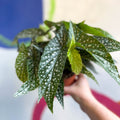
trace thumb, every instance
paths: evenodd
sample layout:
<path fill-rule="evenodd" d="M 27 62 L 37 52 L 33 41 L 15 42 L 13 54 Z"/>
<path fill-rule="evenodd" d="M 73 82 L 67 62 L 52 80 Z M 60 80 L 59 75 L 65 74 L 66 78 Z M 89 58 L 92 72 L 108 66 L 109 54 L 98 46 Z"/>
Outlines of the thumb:
<path fill-rule="evenodd" d="M 70 94 L 71 96 L 72 92 L 72 91 L 70 87 L 69 86 L 65 86 L 64 89 L 64 94 Z"/>

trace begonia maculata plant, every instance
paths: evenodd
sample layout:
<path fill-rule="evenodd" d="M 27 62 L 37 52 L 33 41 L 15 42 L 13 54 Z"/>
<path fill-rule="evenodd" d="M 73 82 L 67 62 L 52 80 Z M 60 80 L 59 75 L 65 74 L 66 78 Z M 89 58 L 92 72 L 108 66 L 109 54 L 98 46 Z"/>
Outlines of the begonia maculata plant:
<path fill-rule="evenodd" d="M 15 67 L 16 69 L 16 73 L 18 77 L 23 83 L 19 90 L 15 94 L 15 96 L 23 95 L 33 90 L 38 89 L 38 95 L 39 101 L 43 96 L 49 108 L 53 113 L 53 103 L 55 96 L 63 107 L 64 105 L 63 99 L 64 91 L 64 82 L 63 80 L 75 74 L 77 75 L 82 73 L 94 80 L 97 84 L 98 82 L 92 72 L 96 71 L 95 70 L 93 63 L 100 65 L 119 85 L 120 83 L 120 77 L 115 63 L 110 54 L 112 52 L 120 50 L 120 42 L 114 40 L 112 36 L 107 32 L 99 28 L 92 27 L 84 23 L 84 21 L 76 24 L 77 23 L 63 21 L 59 22 L 44 21 L 44 25 L 41 24 L 39 28 L 35 28 L 27 29 L 22 31 L 15 37 L 14 42 L 18 44 L 18 51 L 19 53 L 16 59 Z M 19 43 L 18 40 L 25 38 L 31 39 L 30 40 L 29 44 Z"/>

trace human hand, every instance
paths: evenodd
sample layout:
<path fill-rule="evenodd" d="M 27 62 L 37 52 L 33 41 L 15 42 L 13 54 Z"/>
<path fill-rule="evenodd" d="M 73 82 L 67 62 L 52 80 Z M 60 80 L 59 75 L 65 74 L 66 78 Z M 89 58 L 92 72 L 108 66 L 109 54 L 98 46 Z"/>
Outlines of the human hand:
<path fill-rule="evenodd" d="M 79 103 L 82 109 L 91 119 L 92 120 L 120 120 L 114 113 L 109 110 L 95 99 L 91 92 L 89 85 L 86 78 L 85 78 L 83 74 L 80 74 L 77 79 L 74 79 L 69 86 L 65 86 L 64 89 L 64 93 L 66 94 L 70 94 L 76 101 L 77 102 Z"/>
<path fill-rule="evenodd" d="M 79 103 L 84 102 L 82 101 L 88 100 L 93 98 L 93 96 L 90 89 L 89 85 L 86 78 L 85 78 L 83 74 L 79 74 L 81 75 L 78 75 L 76 79 L 74 79 L 73 83 L 69 86 L 65 86 L 64 88 L 64 92 L 65 94 L 69 94 Z"/>

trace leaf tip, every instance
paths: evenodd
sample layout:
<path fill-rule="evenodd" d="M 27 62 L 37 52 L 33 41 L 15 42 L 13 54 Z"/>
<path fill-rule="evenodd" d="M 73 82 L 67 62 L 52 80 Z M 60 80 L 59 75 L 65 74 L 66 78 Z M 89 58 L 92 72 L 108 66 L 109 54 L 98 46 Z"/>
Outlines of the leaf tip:
<path fill-rule="evenodd" d="M 40 96 L 37 101 L 37 103 L 39 103 L 41 99 Z"/>
<path fill-rule="evenodd" d="M 64 109 L 64 103 L 61 104 L 63 109 Z"/>
<path fill-rule="evenodd" d="M 99 86 L 100 86 L 99 82 L 95 79 L 96 84 Z"/>
<path fill-rule="evenodd" d="M 118 76 L 119 80 L 118 78 L 117 82 L 120 86 L 120 73 Z"/>
<path fill-rule="evenodd" d="M 50 109 L 50 110 L 53 115 L 53 108 Z"/>
<path fill-rule="evenodd" d="M 16 93 L 14 93 L 13 97 L 17 97 L 20 96 L 17 91 Z"/>

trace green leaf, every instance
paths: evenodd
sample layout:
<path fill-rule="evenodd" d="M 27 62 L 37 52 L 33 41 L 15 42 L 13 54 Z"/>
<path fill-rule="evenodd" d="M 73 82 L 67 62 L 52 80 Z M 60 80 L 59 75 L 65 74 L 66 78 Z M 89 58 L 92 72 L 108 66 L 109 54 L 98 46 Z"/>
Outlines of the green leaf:
<path fill-rule="evenodd" d="M 96 36 L 93 37 L 95 38 L 104 45 L 108 52 L 120 51 L 120 42 L 117 41 L 113 39 L 104 37 Z"/>
<path fill-rule="evenodd" d="M 69 24 L 69 40 L 71 43 L 71 40 L 73 44 L 71 45 L 75 44 L 75 36 L 73 30 L 73 26 L 71 21 Z"/>
<path fill-rule="evenodd" d="M 70 21 L 69 34 L 69 43 L 68 41 L 69 48 L 67 54 L 69 61 L 71 65 L 72 71 L 77 75 L 81 72 L 82 66 L 82 62 L 81 57 L 79 53 L 75 48 L 75 38 L 73 30 L 72 24 Z"/>
<path fill-rule="evenodd" d="M 18 43 L 18 39 L 27 38 L 34 38 L 38 36 L 44 35 L 47 33 L 42 30 L 43 29 L 37 28 L 29 28 L 31 29 L 26 29 L 22 31 L 16 35 L 13 41 L 13 44 Z"/>
<path fill-rule="evenodd" d="M 28 52 L 27 48 L 24 44 L 23 42 L 20 47 L 20 50 L 18 55 L 16 59 L 15 65 L 16 73 L 19 79 L 23 82 L 27 81 L 28 79 L 27 66 L 27 62 Z"/>
<path fill-rule="evenodd" d="M 56 97 L 59 102 L 62 106 L 63 107 L 64 107 L 64 103 L 63 99 L 64 93 L 64 84 L 63 79 L 61 79 L 59 84 L 58 87 L 57 91 L 56 92 Z"/>
<path fill-rule="evenodd" d="M 51 28 L 53 26 L 58 27 L 59 26 L 57 22 L 54 22 L 46 20 L 45 19 L 44 24 Z"/>
<path fill-rule="evenodd" d="M 80 28 L 80 29 L 86 33 L 92 34 L 92 35 L 106 37 L 113 38 L 109 33 L 99 28 L 92 27 L 84 23 L 86 21 L 84 21 L 76 25 Z"/>
<path fill-rule="evenodd" d="M 113 60 L 112 59 L 111 55 L 108 53 L 103 44 L 101 44 L 98 40 L 91 36 L 89 36 L 82 31 L 81 31 L 76 25 L 74 29 L 75 31 L 75 35 L 77 35 L 77 40 L 79 43 L 79 47 L 83 48 L 85 50 L 91 54 L 97 61 L 99 64 L 100 65 L 110 74 L 112 78 L 114 78 L 120 85 L 120 77 L 116 66 L 115 65 Z"/>
<path fill-rule="evenodd" d="M 29 93 L 27 92 L 34 90 L 37 86 L 38 88 L 39 81 L 37 82 L 34 72 L 32 66 L 33 66 L 33 62 L 32 64 L 33 60 L 32 62 L 31 59 L 28 59 L 28 63 L 27 61 L 28 65 L 27 64 L 28 69 L 28 81 L 25 82 L 21 87 L 15 94 L 15 97 L 23 95 Z"/>
<path fill-rule="evenodd" d="M 95 68 L 92 62 L 90 61 L 92 60 L 82 59 L 83 64 L 92 71 L 97 74 L 98 73 Z"/>
<path fill-rule="evenodd" d="M 58 22 L 54 22 L 46 20 L 44 21 L 45 25 L 46 25 L 51 28 L 51 27 L 55 26 L 57 28 L 55 29 L 60 29 L 60 26 L 64 24 L 67 30 L 69 29 L 69 22 L 63 21 Z"/>
<path fill-rule="evenodd" d="M 67 34 L 65 29 L 62 25 L 59 31 L 56 35 L 48 44 L 45 48 L 42 57 L 41 55 L 41 59 L 39 67 L 39 73 L 38 71 L 40 83 L 39 88 L 38 94 L 40 99 L 41 99 L 43 95 L 44 97 L 49 109 L 50 109 L 52 113 L 53 109 L 53 103 L 54 97 L 55 95 L 59 84 L 62 76 L 65 64 L 67 54 L 67 50 L 66 46 L 67 42 Z"/>
<path fill-rule="evenodd" d="M 24 30 L 17 34 L 16 38 L 18 39 L 21 38 L 35 38 L 33 37 L 44 35 L 46 33 L 44 31 L 38 28 L 32 28 Z"/>
<path fill-rule="evenodd" d="M 81 57 L 79 53 L 76 49 L 71 49 L 73 50 L 68 50 L 67 56 L 68 56 L 71 66 L 73 72 L 77 75 L 81 72 L 82 66 L 82 62 Z"/>
<path fill-rule="evenodd" d="M 89 60 L 96 62 L 96 59 L 91 55 L 92 54 L 86 51 L 87 50 L 77 48 L 77 50 L 78 50 L 80 54 L 82 59 Z M 81 44 L 80 43 L 76 43 L 76 46 L 81 46 Z"/>
<path fill-rule="evenodd" d="M 26 94 L 30 91 L 31 91 L 37 88 L 39 84 L 38 73 L 38 66 L 40 59 L 40 52 L 38 52 L 35 48 L 31 47 L 33 48 L 29 48 L 29 58 L 27 60 L 27 69 L 28 79 L 27 80 L 15 94 L 15 96 L 18 96 Z"/>
<path fill-rule="evenodd" d="M 83 65 L 81 73 L 86 74 L 89 78 L 93 79 L 98 85 L 98 83 L 96 79 L 92 73 L 88 70 L 87 69 L 84 65 Z"/>
<path fill-rule="evenodd" d="M 43 42 L 47 42 L 51 40 L 45 36 L 39 36 L 37 37 L 36 38 L 36 42 L 38 43 Z"/>
<path fill-rule="evenodd" d="M 86 51 L 87 50 L 77 48 L 77 51 L 78 49 L 80 56 L 81 54 L 82 62 L 84 65 L 95 73 L 97 73 L 96 69 L 95 68 L 91 62 L 91 61 L 95 61 L 93 62 L 97 63 L 96 59 L 89 53 Z M 77 44 L 76 45 L 77 47 Z M 79 45 L 78 44 L 78 46 L 79 46 Z"/>
<path fill-rule="evenodd" d="M 42 42 L 44 42 L 51 41 L 49 40 L 53 38 L 53 33 L 52 29 L 54 28 L 49 28 L 47 25 L 43 24 L 44 25 L 40 25 L 39 28 L 44 31 L 44 35 L 38 36 L 36 37 L 36 41 L 37 43 Z"/>

